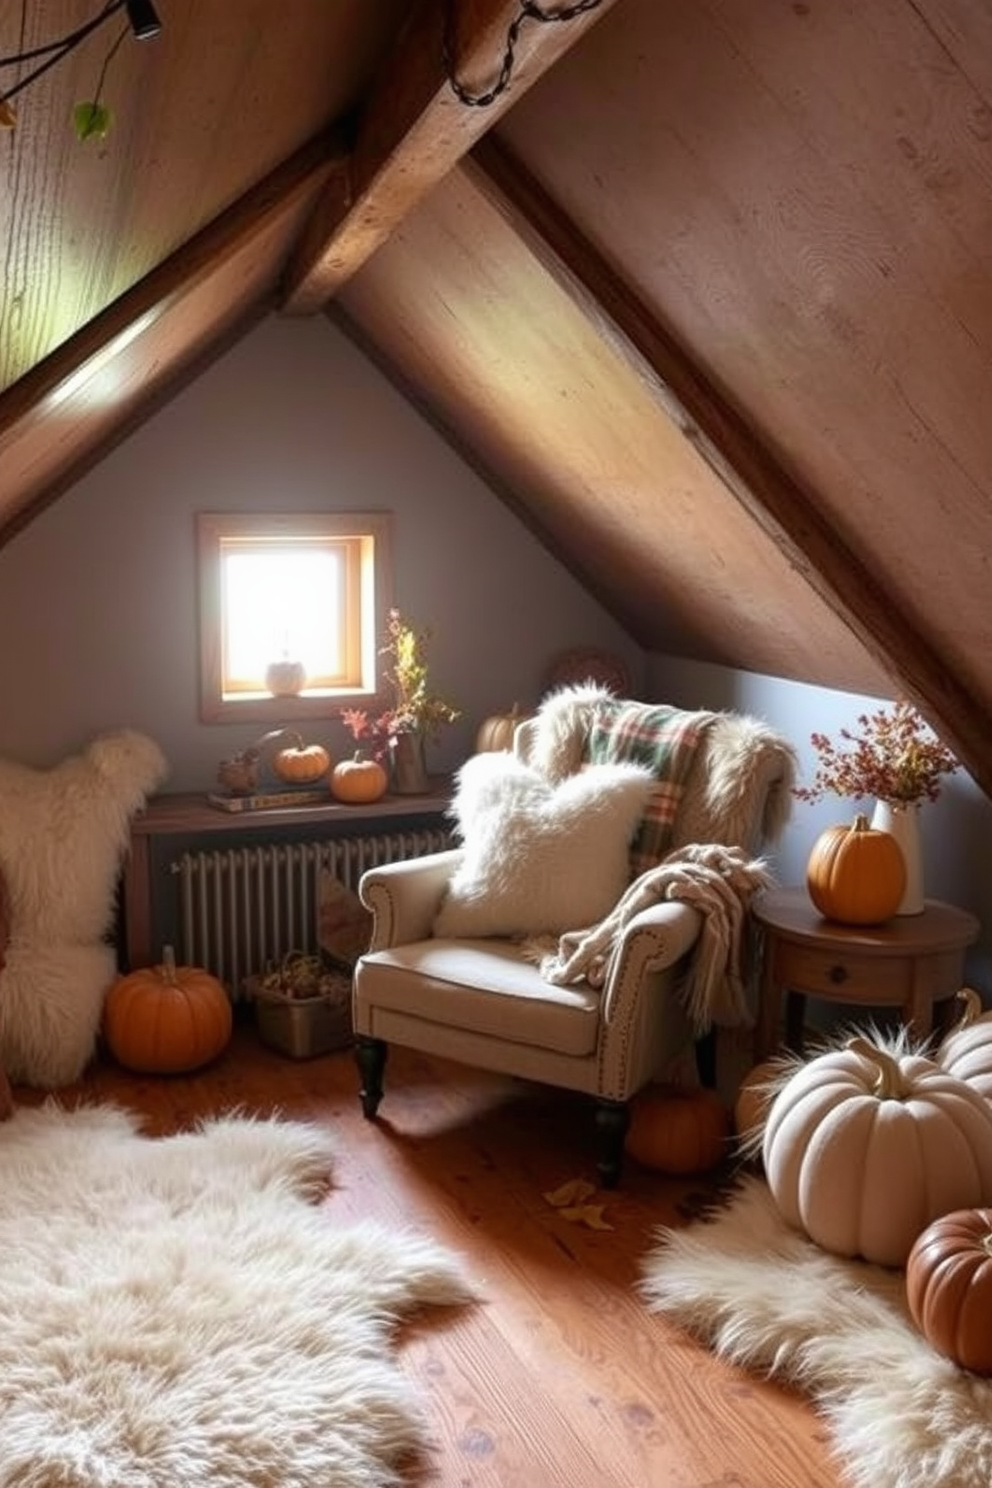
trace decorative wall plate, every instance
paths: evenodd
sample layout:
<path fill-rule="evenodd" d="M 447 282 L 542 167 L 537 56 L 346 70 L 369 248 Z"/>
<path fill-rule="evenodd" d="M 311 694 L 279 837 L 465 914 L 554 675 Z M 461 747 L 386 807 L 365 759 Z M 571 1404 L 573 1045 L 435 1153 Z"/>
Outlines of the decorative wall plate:
<path fill-rule="evenodd" d="M 589 682 L 607 688 L 617 696 L 624 697 L 629 695 L 631 681 L 629 672 L 621 657 L 593 646 L 565 651 L 553 660 L 545 677 L 545 690 L 552 691 L 567 686 L 574 686 Z"/>

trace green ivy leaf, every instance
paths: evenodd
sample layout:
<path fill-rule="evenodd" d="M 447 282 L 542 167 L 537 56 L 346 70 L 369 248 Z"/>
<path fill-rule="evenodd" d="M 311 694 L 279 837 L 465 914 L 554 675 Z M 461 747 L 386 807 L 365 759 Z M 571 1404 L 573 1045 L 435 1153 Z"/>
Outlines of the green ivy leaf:
<path fill-rule="evenodd" d="M 91 138 L 99 140 L 104 139 L 112 126 L 113 118 L 111 110 L 104 105 L 94 102 L 83 102 L 76 105 L 73 112 L 73 123 L 78 138 L 81 142 Z"/>

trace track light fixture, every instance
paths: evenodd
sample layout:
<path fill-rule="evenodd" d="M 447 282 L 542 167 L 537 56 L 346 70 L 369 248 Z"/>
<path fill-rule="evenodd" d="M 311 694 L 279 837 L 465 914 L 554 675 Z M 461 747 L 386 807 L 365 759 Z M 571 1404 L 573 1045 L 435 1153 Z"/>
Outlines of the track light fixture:
<path fill-rule="evenodd" d="M 131 34 L 142 41 L 157 36 L 163 29 L 152 0 L 106 0 L 97 14 L 74 30 L 49 43 L 10 55 L 0 55 L 0 71 L 30 63 L 36 64 L 9 87 L 0 86 L 0 128 L 15 128 L 16 113 L 11 100 L 71 53 L 115 15 L 125 11 Z M 109 126 L 110 112 L 99 101 L 106 68 L 129 31 L 126 25 L 105 56 L 93 103 L 77 105 L 73 114 L 80 139 L 93 135 L 102 138 Z M 24 17 L 22 8 L 22 34 L 24 27 Z"/>
<path fill-rule="evenodd" d="M 144 40 L 158 35 L 162 27 L 154 6 L 150 0 L 125 0 L 127 14 L 134 36 L 138 39 Z"/>

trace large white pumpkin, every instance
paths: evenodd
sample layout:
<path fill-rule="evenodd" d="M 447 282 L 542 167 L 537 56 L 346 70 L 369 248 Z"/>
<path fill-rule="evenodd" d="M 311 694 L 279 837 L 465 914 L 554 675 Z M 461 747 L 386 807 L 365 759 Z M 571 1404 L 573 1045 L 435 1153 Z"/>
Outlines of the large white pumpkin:
<path fill-rule="evenodd" d="M 992 1012 L 982 1012 L 981 998 L 971 988 L 965 988 L 957 995 L 964 1009 L 960 1022 L 943 1039 L 935 1057 L 944 1070 L 969 1084 L 987 1100 L 992 1100 Z"/>
<path fill-rule="evenodd" d="M 838 1255 L 859 1257 L 887 1266 L 903 1266 L 916 1237 L 935 1218 L 957 1209 L 992 1203 L 992 1107 L 970 1086 L 920 1054 L 890 1052 L 863 1038 L 854 1038 L 843 1048 L 812 1058 L 781 1089 L 767 1117 L 762 1152 L 767 1181 L 783 1217 L 822 1248 Z"/>

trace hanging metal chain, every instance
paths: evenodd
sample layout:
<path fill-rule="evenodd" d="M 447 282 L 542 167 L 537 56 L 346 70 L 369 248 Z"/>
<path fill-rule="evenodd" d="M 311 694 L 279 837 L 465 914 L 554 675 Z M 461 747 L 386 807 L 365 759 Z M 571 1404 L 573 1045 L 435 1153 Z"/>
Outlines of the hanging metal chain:
<path fill-rule="evenodd" d="M 488 107 L 509 87 L 514 65 L 515 50 L 523 22 L 528 19 L 544 23 L 568 22 L 597 8 L 603 0 L 578 0 L 555 11 L 546 11 L 531 0 L 519 0 L 520 10 L 508 28 L 504 54 L 496 81 L 484 92 L 472 93 L 456 77 L 456 0 L 447 0 L 445 24 L 442 46 L 445 70 L 452 90 L 463 104 L 473 107 Z"/>

